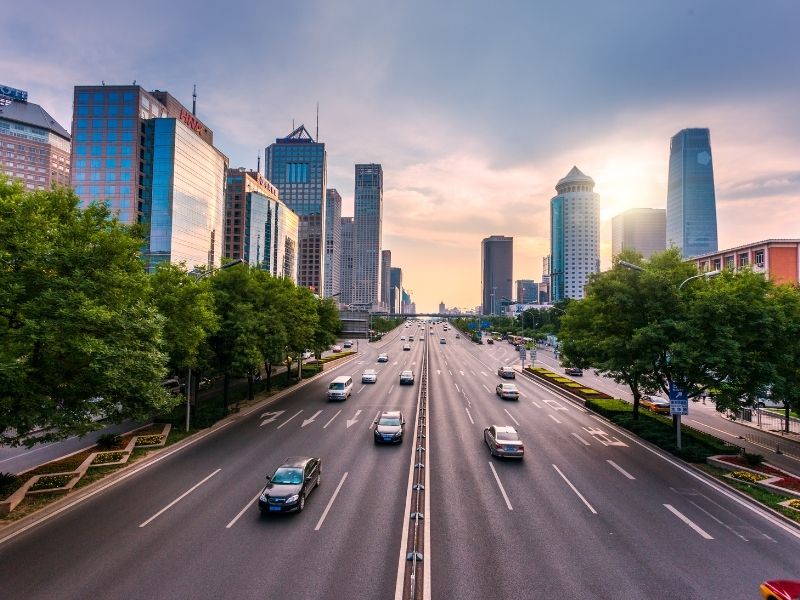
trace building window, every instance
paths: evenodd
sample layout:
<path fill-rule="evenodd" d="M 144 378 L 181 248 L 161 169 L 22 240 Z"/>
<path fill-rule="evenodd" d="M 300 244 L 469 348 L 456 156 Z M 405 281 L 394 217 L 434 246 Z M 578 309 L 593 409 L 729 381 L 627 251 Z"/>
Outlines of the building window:
<path fill-rule="evenodd" d="M 732 256 L 726 256 L 725 259 L 725 267 L 726 269 L 733 270 L 735 265 L 734 258 L 733 254 Z"/>
<path fill-rule="evenodd" d="M 764 265 L 764 250 L 757 250 L 754 254 L 754 261 L 755 265 L 759 267 L 763 267 Z"/>
<path fill-rule="evenodd" d="M 744 267 L 748 265 L 749 263 L 749 257 L 747 253 L 743 253 L 739 254 L 739 267 Z"/>
<path fill-rule="evenodd" d="M 712 264 L 715 271 L 721 270 L 721 259 L 717 258 L 718 259 L 713 259 Z"/>

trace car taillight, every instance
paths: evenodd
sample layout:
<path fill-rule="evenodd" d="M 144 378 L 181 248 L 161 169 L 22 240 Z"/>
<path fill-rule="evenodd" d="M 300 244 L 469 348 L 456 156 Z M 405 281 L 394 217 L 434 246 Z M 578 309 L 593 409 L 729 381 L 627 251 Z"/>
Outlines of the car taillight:
<path fill-rule="evenodd" d="M 495 444 L 495 448 L 498 449 L 502 449 L 503 447 L 503 445 L 499 443 L 496 442 Z"/>

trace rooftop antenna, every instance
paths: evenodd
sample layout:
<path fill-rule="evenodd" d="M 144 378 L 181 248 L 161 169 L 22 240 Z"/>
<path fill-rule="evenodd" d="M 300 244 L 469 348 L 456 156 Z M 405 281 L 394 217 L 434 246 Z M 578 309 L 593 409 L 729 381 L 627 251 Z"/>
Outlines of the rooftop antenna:
<path fill-rule="evenodd" d="M 294 131 L 295 127 L 295 121 L 293 117 L 292 122 L 292 131 Z"/>
<path fill-rule="evenodd" d="M 192 114 L 194 116 L 196 116 L 196 97 L 197 99 L 196 92 L 196 84 L 194 84 L 193 89 L 193 96 L 192 94 L 193 99 Z"/>
<path fill-rule="evenodd" d="M 319 142 L 319 103 L 317 100 L 316 107 L 316 130 L 315 141 Z"/>
<path fill-rule="evenodd" d="M 259 174 L 261 173 L 260 168 L 260 160 L 261 156 L 260 153 L 260 149 L 258 152 L 257 163 L 257 171 Z"/>

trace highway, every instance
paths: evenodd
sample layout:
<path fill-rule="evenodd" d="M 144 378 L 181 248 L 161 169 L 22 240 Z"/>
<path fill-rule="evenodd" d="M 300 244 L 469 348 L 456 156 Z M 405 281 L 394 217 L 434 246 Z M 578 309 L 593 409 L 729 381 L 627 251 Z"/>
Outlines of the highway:
<path fill-rule="evenodd" d="M 379 344 L 361 345 L 361 354 L 320 377 L 176 451 L 167 450 L 160 459 L 80 503 L 10 538 L 0 532 L 0 578 L 4 597 L 32 599 L 78 598 L 289 598 L 373 599 L 395 598 L 403 527 L 409 521 L 405 506 L 418 386 L 398 386 L 401 369 L 419 370 L 424 348 L 418 339 L 404 353 L 400 337 L 421 329 L 400 327 Z M 515 379 L 523 395 L 519 401 L 501 401 L 494 393 L 497 366 L 508 364 L 498 348 L 476 345 L 439 325 L 429 334 L 428 457 L 430 508 L 424 517 L 432 539 L 424 559 L 432 575 L 424 586 L 432 599 L 543 598 L 586 599 L 757 598 L 758 584 L 765 579 L 796 578 L 800 572 L 800 532 L 748 504 L 726 490 L 523 377 Z M 322 456 L 322 485 L 312 493 L 302 514 L 261 516 L 254 502 L 267 474 L 290 455 Z M 527 446 L 524 461 L 493 459 L 482 440 L 483 428 L 493 423 L 517 426 Z M 378 411 L 403 409 L 409 428 L 402 446 L 374 446 L 370 427 Z M 329 380 L 342 373 L 354 376 L 353 396 L 345 402 L 329 403 L 324 396 Z M 377 384 L 361 385 L 360 374 L 366 367 L 379 370 Z M 375 363 L 381 351 L 389 352 L 390 363 Z"/>
<path fill-rule="evenodd" d="M 70 509 L 0 545 L 0 580 L 5 598 L 36 599 L 75 598 L 129 599 L 134 598 L 388 598 L 394 596 L 410 459 L 413 445 L 410 438 L 399 446 L 374 446 L 370 425 L 380 410 L 401 409 L 412 426 L 418 386 L 399 386 L 399 372 L 404 369 L 418 370 L 423 344 L 414 341 L 411 351 L 402 351 L 398 330 L 380 345 L 364 344 L 358 357 L 291 392 L 267 408 L 243 416 L 226 427 L 169 456 Z M 261 516 L 254 501 L 268 474 L 287 457 L 295 455 L 322 456 L 322 483 L 308 498 L 305 510 L 299 514 Z M 328 402 L 325 394 L 328 382 L 340 373 L 354 376 L 353 396 L 345 402 Z M 362 385 L 359 377 L 365 368 L 375 368 L 379 372 L 377 384 Z M 388 351 L 390 363 L 376 364 L 379 351 Z"/>

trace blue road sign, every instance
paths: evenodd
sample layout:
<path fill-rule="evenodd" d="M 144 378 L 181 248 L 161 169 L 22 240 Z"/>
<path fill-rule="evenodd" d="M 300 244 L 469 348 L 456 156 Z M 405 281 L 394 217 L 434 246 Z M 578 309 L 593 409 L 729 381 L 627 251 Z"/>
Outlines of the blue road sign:
<path fill-rule="evenodd" d="M 468 329 L 469 329 L 473 330 L 477 328 L 477 324 L 473 322 L 467 324 Z"/>
<path fill-rule="evenodd" d="M 669 389 L 670 407 L 670 415 L 689 415 L 688 404 L 688 394 L 686 391 L 679 388 L 672 382 Z"/>
<path fill-rule="evenodd" d="M 481 324 L 481 327 L 485 329 L 490 327 L 490 322 L 486 320 L 483 320 Z"/>

